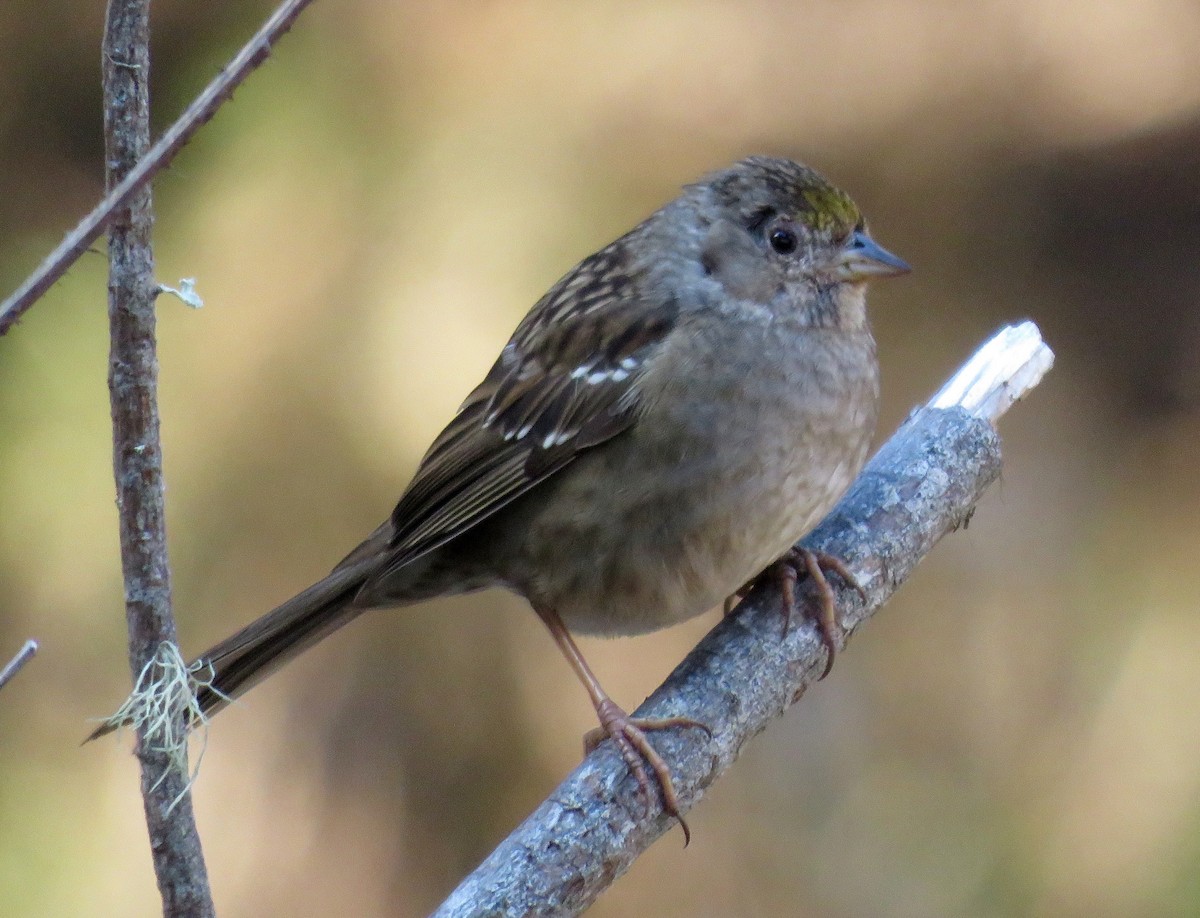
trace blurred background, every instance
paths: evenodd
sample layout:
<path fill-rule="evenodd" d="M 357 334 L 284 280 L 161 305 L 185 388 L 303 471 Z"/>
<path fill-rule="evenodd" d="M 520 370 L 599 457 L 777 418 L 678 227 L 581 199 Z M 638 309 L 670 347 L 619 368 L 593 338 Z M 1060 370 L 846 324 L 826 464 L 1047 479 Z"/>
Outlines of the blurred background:
<path fill-rule="evenodd" d="M 691 815 L 692 846 L 671 832 L 595 905 L 595 916 L 1156 916 L 1200 913 L 1200 472 L 1200 6 L 1190 0 L 952 2 L 466 2 L 431 4 L 347 0 L 319 3 L 156 184 L 158 278 L 196 277 L 204 309 L 160 300 L 162 407 L 176 608 L 184 651 L 194 654 L 317 578 L 387 514 L 425 448 L 487 368 L 523 312 L 565 270 L 673 196 L 681 184 L 751 152 L 788 155 L 814 164 L 856 197 L 880 242 L 916 266 L 910 278 L 876 286 L 871 302 L 885 378 L 880 440 L 998 325 L 1031 316 L 1059 356 L 1047 381 L 1003 421 L 1007 466 L 967 529 L 946 539 L 819 686 L 760 738 Z M 591 707 L 538 621 L 519 600 L 491 593 L 362 619 L 252 693 L 213 724 L 195 801 L 218 908 L 222 916 L 425 915 L 577 762 Z M 159 915 L 129 737 L 78 748 L 92 718 L 110 713 L 129 689 L 110 455 L 104 257 L 90 252 L 0 344 L 0 658 L 36 636 L 42 652 L 0 695 L 0 911 L 19 916 Z M 101 194 L 100 3 L 10 0 L 0 11 L 0 286 L 8 294 Z M 166 127 L 256 28 L 271 3 L 200 4 L 155 0 L 152 84 L 157 130 Z M 635 706 L 717 620 L 716 614 L 647 638 L 582 642 L 593 665 L 618 701 Z"/>

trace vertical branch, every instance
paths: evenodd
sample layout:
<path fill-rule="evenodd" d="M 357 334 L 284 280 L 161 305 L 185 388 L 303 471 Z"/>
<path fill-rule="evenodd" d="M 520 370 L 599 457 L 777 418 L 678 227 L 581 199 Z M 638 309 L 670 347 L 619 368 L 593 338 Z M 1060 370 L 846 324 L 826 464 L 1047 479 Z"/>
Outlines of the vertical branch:
<path fill-rule="evenodd" d="M 157 403 L 157 364 L 155 330 L 155 283 L 151 234 L 153 222 L 150 187 L 142 188 L 109 226 L 109 309 L 111 341 L 109 383 L 114 445 L 114 463 L 131 668 L 135 682 L 165 642 L 175 643 L 176 635 L 172 614 Z M 137 752 L 141 766 L 141 783 L 154 866 L 166 916 L 210 916 L 214 914 L 199 837 L 195 825 L 185 773 L 176 768 L 143 727 L 138 729 Z M 149 148 L 149 0 L 109 0 L 102 53 L 106 179 L 109 189 L 121 181 Z"/>

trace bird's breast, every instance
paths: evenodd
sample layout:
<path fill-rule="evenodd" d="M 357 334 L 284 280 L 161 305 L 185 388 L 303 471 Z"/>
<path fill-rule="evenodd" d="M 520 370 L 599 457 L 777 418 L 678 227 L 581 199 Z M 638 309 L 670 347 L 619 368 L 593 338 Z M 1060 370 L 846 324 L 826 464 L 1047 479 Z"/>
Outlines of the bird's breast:
<path fill-rule="evenodd" d="M 789 335 L 783 329 L 717 348 L 696 341 L 693 355 L 681 349 L 675 367 L 658 389 L 651 373 L 644 415 L 632 429 L 580 457 L 554 479 L 526 520 L 512 572 L 530 598 L 553 606 L 572 629 L 585 633 L 628 634 L 653 630 L 697 615 L 716 605 L 769 564 L 816 524 L 853 480 L 864 462 L 876 420 L 879 379 L 870 334 L 821 330 Z"/>

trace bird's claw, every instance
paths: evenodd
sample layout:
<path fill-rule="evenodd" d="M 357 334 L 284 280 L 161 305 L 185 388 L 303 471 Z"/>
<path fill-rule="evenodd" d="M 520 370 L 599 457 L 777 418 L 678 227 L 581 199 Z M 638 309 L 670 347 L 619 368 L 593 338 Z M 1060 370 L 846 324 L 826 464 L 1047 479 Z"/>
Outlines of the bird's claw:
<path fill-rule="evenodd" d="M 867 594 L 853 573 L 841 559 L 833 555 L 805 548 L 793 548 L 763 573 L 774 577 L 780 586 L 783 618 L 783 637 L 787 637 L 797 607 L 796 586 L 801 576 L 806 576 L 814 583 L 819 599 L 815 622 L 827 654 L 826 665 L 819 679 L 824 679 L 830 672 L 837 653 L 844 644 L 844 630 L 838 620 L 836 598 L 825 576 L 826 570 L 835 573 L 867 602 Z"/>
<path fill-rule="evenodd" d="M 682 727 L 702 730 L 711 740 L 712 732 L 707 725 L 688 717 L 653 718 L 639 718 L 631 717 L 607 697 L 595 707 L 601 725 L 584 735 L 585 754 L 589 753 L 606 739 L 612 739 L 639 786 L 639 794 L 645 806 L 649 809 L 651 797 L 651 782 L 646 766 L 653 772 L 663 804 L 664 811 L 678 821 L 685 837 L 685 847 L 690 841 L 690 830 L 680 811 L 679 801 L 666 763 L 649 742 L 646 732 Z"/>

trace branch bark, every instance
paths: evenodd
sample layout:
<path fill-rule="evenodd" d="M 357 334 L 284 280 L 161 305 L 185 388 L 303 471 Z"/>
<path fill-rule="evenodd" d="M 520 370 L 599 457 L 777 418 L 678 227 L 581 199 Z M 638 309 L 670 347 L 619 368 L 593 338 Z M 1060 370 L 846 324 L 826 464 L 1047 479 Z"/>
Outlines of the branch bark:
<path fill-rule="evenodd" d="M 154 146 L 130 168 L 123 169 L 120 181 L 108 180 L 106 197 L 65 237 L 63 241 L 0 307 L 0 336 L 4 335 L 33 304 L 65 273 L 118 214 L 125 212 L 133 200 L 158 172 L 167 167 L 179 151 L 203 124 L 207 123 L 250 73 L 266 60 L 273 46 L 312 0 L 285 0 L 234 58 L 190 105 Z"/>
<path fill-rule="evenodd" d="M 1048 370 L 1054 357 L 1031 322 L 1002 331 L 982 348 L 924 409 L 918 412 L 884 445 L 836 508 L 802 544 L 843 558 L 867 591 L 865 603 L 852 589 L 839 590 L 838 603 L 848 637 L 869 621 L 943 535 L 966 523 L 983 491 L 1001 472 L 1000 442 L 992 424 Z M 646 814 L 620 755 L 604 742 L 444 902 L 433 918 L 577 915 L 590 905 L 673 821 L 658 809 Z M 799 627 L 780 640 L 778 590 L 765 588 L 756 590 L 699 644 L 636 713 L 645 717 L 687 716 L 708 724 L 714 733 L 711 741 L 693 729 L 655 733 L 654 744 L 668 763 L 685 813 L 737 758 L 744 744 L 787 710 L 823 672 L 825 651 L 814 627 Z M 815 609 L 811 590 L 801 598 Z"/>
<path fill-rule="evenodd" d="M 34 657 L 38 649 L 38 642 L 29 638 L 21 649 L 0 671 L 0 688 L 1 690 L 22 667 Z"/>
<path fill-rule="evenodd" d="M 109 233 L 110 402 L 113 425 L 114 464 L 129 641 L 129 660 L 135 682 L 154 659 L 161 644 L 176 642 L 166 541 L 165 512 L 158 411 L 154 265 L 151 238 L 153 219 L 150 188 L 143 183 L 113 215 Z M 175 767 L 147 729 L 138 729 L 137 744 L 145 813 L 164 916 L 214 916 L 205 865 L 191 805 L 186 771 Z M 120 188 L 149 147 L 149 0 L 109 0 L 102 52 L 106 180 L 109 189 Z"/>

